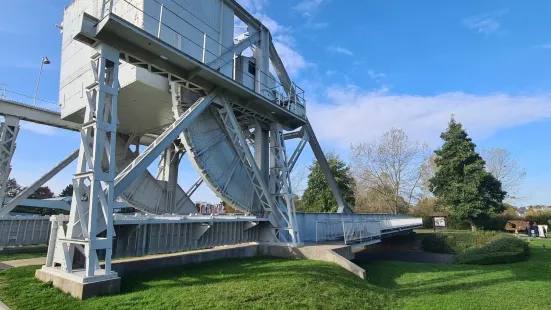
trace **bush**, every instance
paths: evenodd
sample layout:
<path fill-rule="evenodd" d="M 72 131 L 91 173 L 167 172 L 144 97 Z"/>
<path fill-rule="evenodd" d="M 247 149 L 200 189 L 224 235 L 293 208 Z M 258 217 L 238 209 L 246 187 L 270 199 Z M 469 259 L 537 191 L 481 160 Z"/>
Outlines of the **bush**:
<path fill-rule="evenodd" d="M 507 235 L 497 236 L 487 243 L 480 247 L 471 248 L 463 253 L 456 255 L 455 259 L 457 263 L 470 264 L 502 264 L 523 261 L 526 257 L 528 253 L 528 246 L 526 242 L 518 238 Z"/>
<path fill-rule="evenodd" d="M 480 247 L 502 233 L 496 232 L 491 232 L 480 231 L 476 232 L 467 232 L 426 234 L 423 236 L 422 247 L 424 251 L 449 254 L 457 254 L 462 253 L 473 247 Z"/>
<path fill-rule="evenodd" d="M 457 263 L 470 264 L 496 264 L 514 262 L 524 260 L 527 254 L 527 246 L 526 242 L 511 235 L 498 232 L 485 232 L 481 231 L 472 233 L 471 232 L 449 233 L 423 234 L 422 247 L 424 251 L 449 254 L 454 254 Z"/>

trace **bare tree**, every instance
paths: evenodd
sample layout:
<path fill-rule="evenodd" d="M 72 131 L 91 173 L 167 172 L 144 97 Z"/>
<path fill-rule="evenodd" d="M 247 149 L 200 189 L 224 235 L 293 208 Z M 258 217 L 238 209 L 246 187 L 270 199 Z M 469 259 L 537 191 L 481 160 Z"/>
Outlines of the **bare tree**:
<path fill-rule="evenodd" d="M 408 206 L 412 204 L 414 200 L 418 200 L 423 178 L 427 171 L 427 161 L 429 157 L 428 146 L 424 143 L 410 140 L 406 133 L 402 129 L 393 128 L 388 132 L 383 134 L 379 140 L 351 146 L 352 171 L 361 192 L 373 191 L 378 193 L 380 197 L 384 197 L 390 214 L 399 212 L 404 200 Z"/>
<path fill-rule="evenodd" d="M 486 163 L 486 170 L 502 183 L 502 187 L 507 193 L 507 199 L 511 200 L 520 199 L 517 195 L 521 185 L 526 175 L 525 169 L 520 167 L 518 159 L 514 158 L 508 150 L 500 148 L 493 148 L 489 150 L 483 149 L 481 153 Z"/>
<path fill-rule="evenodd" d="M 421 182 L 419 190 L 419 200 L 425 199 L 433 196 L 429 188 L 429 180 L 433 177 L 437 170 L 437 166 L 435 160 L 437 156 L 433 152 L 421 166 Z"/>

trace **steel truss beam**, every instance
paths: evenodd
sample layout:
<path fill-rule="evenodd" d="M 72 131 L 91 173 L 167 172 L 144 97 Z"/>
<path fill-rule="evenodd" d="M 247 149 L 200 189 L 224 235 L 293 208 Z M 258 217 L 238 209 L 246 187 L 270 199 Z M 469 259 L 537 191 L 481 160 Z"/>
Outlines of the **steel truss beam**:
<path fill-rule="evenodd" d="M 0 209 L 1 211 L 7 193 L 5 192 L 11 169 L 11 160 L 15 151 L 16 145 L 16 140 L 19 130 L 19 118 L 6 115 L 3 123 L 0 123 Z"/>
<path fill-rule="evenodd" d="M 71 163 L 78 157 L 79 153 L 79 149 L 77 149 L 49 171 L 28 187 L 24 189 L 21 193 L 9 201 L 4 207 L 0 206 L 0 217 L 5 216 L 21 203 L 22 201 L 26 199 L 40 187 L 48 181 Z"/>
<path fill-rule="evenodd" d="M 237 155 L 241 162 L 259 200 L 262 211 L 267 214 L 271 213 L 274 214 L 274 209 L 275 204 L 269 192 L 266 184 L 262 177 L 258 167 L 246 141 L 242 133 L 242 130 L 234 114 L 230 105 L 225 97 L 222 97 L 222 108 L 218 110 L 220 117 L 225 128 L 228 133 L 231 142 Z M 277 209 L 275 213 L 278 214 Z"/>
<path fill-rule="evenodd" d="M 115 182 L 114 194 L 117 198 L 126 187 L 132 183 L 140 174 L 144 172 L 151 163 L 188 127 L 192 123 L 194 119 L 204 111 L 218 94 L 218 90 L 215 89 L 206 96 L 199 99 L 188 109 L 180 115 L 181 116 L 161 134 L 157 138 L 153 143 L 122 171 L 117 176 Z"/>
<path fill-rule="evenodd" d="M 291 172 L 293 168 L 301 154 L 309 139 L 308 138 L 308 134 L 304 133 L 303 133 L 300 141 L 296 148 L 291 157 L 288 161 L 288 165 L 289 173 Z M 301 132 L 303 131 L 301 128 Z"/>
<path fill-rule="evenodd" d="M 342 197 L 342 195 L 334 177 L 330 169 L 330 167 L 324 154 L 321 148 L 309 121 L 305 125 L 305 132 L 308 137 L 309 143 L 322 171 L 324 174 L 338 206 L 338 213 L 354 213 L 353 211 L 347 204 Z"/>
<path fill-rule="evenodd" d="M 288 231 L 291 237 L 292 243 L 296 244 L 300 242 L 296 217 L 294 201 L 294 195 L 292 191 L 290 176 L 290 172 L 287 163 L 286 149 L 284 142 L 282 125 L 278 123 L 272 123 L 270 130 L 270 177 L 269 181 L 270 187 L 270 192 L 274 199 L 277 203 Z"/>
<path fill-rule="evenodd" d="M 200 176 L 192 185 L 188 190 L 186 193 L 186 194 L 189 198 L 199 187 L 203 182 L 203 180 Z"/>
<path fill-rule="evenodd" d="M 294 91 L 292 82 L 285 68 L 285 67 L 274 46 L 270 35 L 270 40 L 269 53 L 272 63 L 280 82 L 283 86 L 284 90 L 288 96 L 291 96 Z"/>

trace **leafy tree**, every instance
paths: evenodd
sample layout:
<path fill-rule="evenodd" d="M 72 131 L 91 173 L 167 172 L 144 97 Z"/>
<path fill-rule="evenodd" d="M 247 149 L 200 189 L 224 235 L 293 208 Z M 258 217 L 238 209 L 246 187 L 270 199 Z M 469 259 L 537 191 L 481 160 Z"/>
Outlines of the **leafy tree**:
<path fill-rule="evenodd" d="M 48 186 L 45 186 L 38 188 L 36 191 L 27 198 L 31 199 L 43 199 L 52 198 L 54 195 L 50 188 Z"/>
<path fill-rule="evenodd" d="M 6 192 L 6 197 L 13 198 L 15 197 L 25 189 L 20 185 L 17 182 L 15 178 L 9 178 L 7 182 L 6 183 L 6 187 L 5 194 Z"/>
<path fill-rule="evenodd" d="M 73 194 L 73 186 L 74 185 L 70 184 L 63 189 L 59 196 L 60 197 L 71 197 Z"/>
<path fill-rule="evenodd" d="M 309 168 L 310 172 L 307 183 L 307 187 L 301 199 L 301 208 L 310 212 L 337 212 L 338 206 L 322 171 L 316 160 Z M 344 201 L 350 206 L 354 205 L 355 199 L 354 192 L 355 182 L 350 172 L 350 168 L 346 164 L 337 154 L 329 153 L 327 159 L 331 170 L 343 197 Z"/>
<path fill-rule="evenodd" d="M 475 150 L 476 145 L 472 141 L 459 123 L 452 118 L 446 131 L 440 135 L 444 142 L 441 148 L 435 151 L 437 170 L 434 176 L 429 180 L 429 186 L 432 193 L 450 207 L 450 213 L 458 219 L 466 221 L 471 225 L 472 231 L 476 230 L 475 220 L 499 213 L 504 211 L 503 201 L 506 195 L 501 186 L 501 182 L 485 170 L 485 162 Z"/>

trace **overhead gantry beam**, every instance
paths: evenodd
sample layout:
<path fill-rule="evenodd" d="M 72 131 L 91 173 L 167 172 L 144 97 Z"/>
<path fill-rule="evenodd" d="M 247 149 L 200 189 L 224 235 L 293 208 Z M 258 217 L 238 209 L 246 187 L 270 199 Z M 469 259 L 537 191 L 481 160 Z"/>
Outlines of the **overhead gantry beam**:
<path fill-rule="evenodd" d="M 117 176 L 115 180 L 114 197 L 118 197 L 124 190 L 130 184 L 140 175 L 144 172 L 151 163 L 190 125 L 196 117 L 202 113 L 218 95 L 218 90 L 216 89 L 206 96 L 199 99 L 187 110 L 151 144 L 131 163 L 122 171 Z"/>

